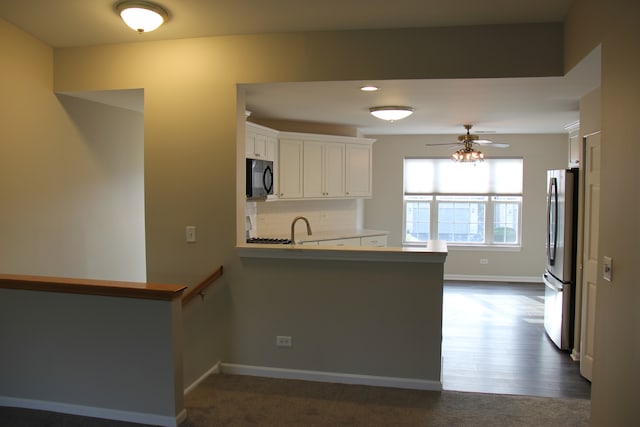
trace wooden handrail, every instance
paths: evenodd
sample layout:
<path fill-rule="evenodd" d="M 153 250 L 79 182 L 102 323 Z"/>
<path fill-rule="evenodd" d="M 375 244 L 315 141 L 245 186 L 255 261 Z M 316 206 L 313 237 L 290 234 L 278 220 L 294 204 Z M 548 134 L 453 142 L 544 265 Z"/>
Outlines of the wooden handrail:
<path fill-rule="evenodd" d="M 10 289 L 65 293 L 133 298 L 170 301 L 181 297 L 183 292 L 187 287 L 183 285 L 147 283 L 116 281 L 89 279 L 53 277 L 43 276 L 0 274 L 0 289 Z"/>
<path fill-rule="evenodd" d="M 204 279 L 198 284 L 192 288 L 191 288 L 183 295 L 182 300 L 182 305 L 184 306 L 196 296 L 200 295 L 202 299 L 205 295 L 205 289 L 212 284 L 219 278 L 223 275 L 223 267 L 221 266 L 210 275 Z"/>

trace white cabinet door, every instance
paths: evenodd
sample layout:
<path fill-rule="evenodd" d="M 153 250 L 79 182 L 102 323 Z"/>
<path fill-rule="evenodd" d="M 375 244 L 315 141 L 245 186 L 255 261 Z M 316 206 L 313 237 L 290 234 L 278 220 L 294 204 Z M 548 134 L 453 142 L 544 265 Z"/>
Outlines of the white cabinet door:
<path fill-rule="evenodd" d="M 339 143 L 325 143 L 323 146 L 323 173 L 324 197 L 345 197 L 345 144 Z"/>
<path fill-rule="evenodd" d="M 246 158 L 255 158 L 255 134 L 251 132 L 247 131 L 246 134 L 246 139 L 245 150 Z"/>
<path fill-rule="evenodd" d="M 254 134 L 254 154 L 256 158 L 266 160 L 266 145 L 267 137 L 263 135 L 258 134 Z"/>
<path fill-rule="evenodd" d="M 361 239 L 361 246 L 385 247 L 387 246 L 387 235 L 379 235 L 375 236 L 371 236 L 363 237 Z"/>
<path fill-rule="evenodd" d="M 341 143 L 330 143 L 314 141 L 304 141 L 303 167 L 304 197 L 307 198 L 344 197 L 344 177 L 345 155 L 345 145 Z"/>
<path fill-rule="evenodd" d="M 246 132 L 246 157 L 250 158 L 268 160 L 270 160 L 266 158 L 266 147 L 267 137 L 263 135 L 258 134 L 254 132 Z"/>
<path fill-rule="evenodd" d="M 259 127 L 257 125 L 247 123 L 246 128 L 246 136 L 245 153 L 247 158 L 261 159 L 264 160 L 276 161 L 277 135 L 276 131 L 269 131 L 268 129 Z"/>
<path fill-rule="evenodd" d="M 582 143 L 582 139 L 579 134 L 580 132 L 580 122 L 576 122 L 571 124 L 566 127 L 569 133 L 568 144 L 568 168 L 576 168 L 580 167 L 581 147 Z"/>
<path fill-rule="evenodd" d="M 320 246 L 360 246 L 361 242 L 360 243 L 361 238 L 345 238 L 341 239 L 323 240 L 318 242 Z"/>
<path fill-rule="evenodd" d="M 571 133 L 569 137 L 569 162 L 568 166 L 571 168 L 576 168 L 580 166 L 580 148 L 581 140 L 580 136 L 576 133 Z"/>
<path fill-rule="evenodd" d="M 303 196 L 309 198 L 317 198 L 324 197 L 323 178 L 323 144 L 320 142 L 304 141 L 303 168 L 304 171 L 303 176 L 304 185 Z"/>
<path fill-rule="evenodd" d="M 277 156 L 277 138 L 275 137 L 267 137 L 265 143 L 265 156 L 266 160 L 274 161 L 275 163 Z"/>
<path fill-rule="evenodd" d="M 279 187 L 279 198 L 285 199 L 292 198 L 303 198 L 303 144 L 302 140 L 281 139 L 279 146 L 279 161 L 278 165 Z"/>
<path fill-rule="evenodd" d="M 345 191 L 347 197 L 371 197 L 372 193 L 372 148 L 370 145 L 350 144 L 346 144 L 346 187 Z"/>

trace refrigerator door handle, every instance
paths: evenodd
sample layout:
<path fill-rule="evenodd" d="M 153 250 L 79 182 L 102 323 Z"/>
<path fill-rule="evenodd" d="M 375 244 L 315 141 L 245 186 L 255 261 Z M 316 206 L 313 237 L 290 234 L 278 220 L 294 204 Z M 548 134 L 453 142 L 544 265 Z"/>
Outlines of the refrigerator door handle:
<path fill-rule="evenodd" d="M 550 265 L 554 265 L 556 257 L 558 235 L 558 185 L 556 177 L 552 177 L 549 182 L 547 206 L 547 258 Z"/>
<path fill-rule="evenodd" d="M 547 278 L 549 277 L 547 273 L 544 273 L 543 276 L 543 281 L 545 285 L 546 286 L 553 290 L 557 292 L 562 292 L 563 289 L 555 284 Z"/>

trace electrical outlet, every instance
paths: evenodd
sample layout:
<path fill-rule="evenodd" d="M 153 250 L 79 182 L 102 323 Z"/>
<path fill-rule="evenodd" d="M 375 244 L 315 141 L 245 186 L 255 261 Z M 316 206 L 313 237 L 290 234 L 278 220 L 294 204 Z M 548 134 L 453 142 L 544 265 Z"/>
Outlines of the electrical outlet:
<path fill-rule="evenodd" d="M 291 347 L 292 345 L 292 337 L 290 336 L 276 336 L 276 346 L 281 347 Z"/>
<path fill-rule="evenodd" d="M 487 265 L 489 262 L 490 261 L 486 258 L 481 258 L 480 260 L 480 264 L 483 265 Z"/>

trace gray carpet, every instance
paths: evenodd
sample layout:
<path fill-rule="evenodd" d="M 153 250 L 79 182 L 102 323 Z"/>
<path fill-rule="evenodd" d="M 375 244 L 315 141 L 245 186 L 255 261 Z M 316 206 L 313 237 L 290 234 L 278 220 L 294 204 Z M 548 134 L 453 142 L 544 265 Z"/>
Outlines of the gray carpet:
<path fill-rule="evenodd" d="M 434 392 L 364 386 L 320 383 L 292 380 L 270 379 L 244 376 L 214 375 L 202 383 L 186 399 L 188 418 L 183 427 L 224 426 L 483 426 L 589 426 L 590 400 L 578 399 L 565 399 L 455 392 Z"/>
<path fill-rule="evenodd" d="M 569 426 L 589 426 L 590 400 L 548 398 L 444 391 L 434 392 L 338 384 L 227 375 L 212 375 L 186 397 L 187 420 L 181 427 L 248 426 L 459 426 L 507 426 L 512 427 Z M 0 426 L 25 427 L 131 427 L 140 425 L 76 416 L 12 408 L 0 408 Z"/>

